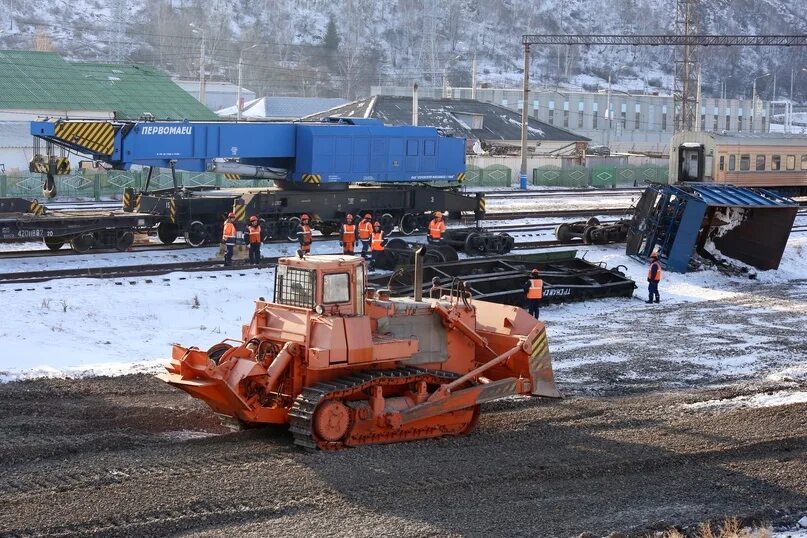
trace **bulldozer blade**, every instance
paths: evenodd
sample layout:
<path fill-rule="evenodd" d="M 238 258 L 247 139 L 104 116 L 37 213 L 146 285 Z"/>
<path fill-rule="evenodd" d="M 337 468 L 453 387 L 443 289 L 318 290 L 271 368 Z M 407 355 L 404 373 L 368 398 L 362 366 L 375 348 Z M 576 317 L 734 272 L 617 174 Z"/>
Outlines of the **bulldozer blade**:
<path fill-rule="evenodd" d="M 185 379 L 181 375 L 172 373 L 165 373 L 155 376 L 159 379 L 186 392 L 192 396 L 201 399 L 217 412 L 231 416 L 250 411 L 250 407 L 221 379 Z"/>

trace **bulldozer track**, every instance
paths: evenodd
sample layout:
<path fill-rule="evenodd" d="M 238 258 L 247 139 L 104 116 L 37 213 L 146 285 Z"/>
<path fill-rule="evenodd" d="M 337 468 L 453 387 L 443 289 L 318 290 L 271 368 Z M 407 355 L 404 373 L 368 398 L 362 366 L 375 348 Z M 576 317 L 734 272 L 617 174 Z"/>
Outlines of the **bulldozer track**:
<path fill-rule="evenodd" d="M 459 376 L 455 373 L 409 367 L 384 370 L 376 370 L 359 372 L 327 382 L 319 383 L 302 391 L 295 401 L 289 414 L 291 418 L 289 431 L 293 434 L 295 444 L 310 450 L 319 448 L 330 449 L 342 448 L 343 444 L 338 442 L 320 443 L 314 439 L 312 432 L 312 420 L 316 409 L 325 399 L 333 399 L 362 391 L 376 384 L 403 384 L 424 381 L 435 384 L 443 384 L 454 380 Z"/>

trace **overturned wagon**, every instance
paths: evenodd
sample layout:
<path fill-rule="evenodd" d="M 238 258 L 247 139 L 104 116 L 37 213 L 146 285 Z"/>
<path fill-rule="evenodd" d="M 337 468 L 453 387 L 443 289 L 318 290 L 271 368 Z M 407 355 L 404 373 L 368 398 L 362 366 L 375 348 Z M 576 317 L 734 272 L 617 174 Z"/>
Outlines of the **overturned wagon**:
<path fill-rule="evenodd" d="M 557 253 L 467 260 L 431 265 L 423 268 L 423 294 L 456 294 L 462 290 L 469 293 L 472 298 L 509 305 L 522 305 L 524 298 L 523 286 L 531 270 L 537 267 L 544 282 L 544 303 L 555 303 L 607 297 L 631 297 L 636 284 L 619 267 L 610 269 L 576 258 L 576 251 Z M 376 286 L 389 289 L 393 296 L 405 296 L 413 293 L 414 268 L 400 269 L 390 277 L 374 277 L 369 281 Z"/>

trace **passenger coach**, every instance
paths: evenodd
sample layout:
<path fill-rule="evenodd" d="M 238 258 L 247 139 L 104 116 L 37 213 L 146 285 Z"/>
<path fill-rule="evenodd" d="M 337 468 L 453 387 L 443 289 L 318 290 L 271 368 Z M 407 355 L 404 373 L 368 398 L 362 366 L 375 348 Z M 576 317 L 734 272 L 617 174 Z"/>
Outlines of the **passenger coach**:
<path fill-rule="evenodd" d="M 787 195 L 807 194 L 807 137 L 799 135 L 740 133 L 724 134 L 708 132 L 681 132 L 674 136 L 671 143 L 669 176 L 672 182 L 712 182 L 747 187 L 762 187 L 775 190 Z"/>

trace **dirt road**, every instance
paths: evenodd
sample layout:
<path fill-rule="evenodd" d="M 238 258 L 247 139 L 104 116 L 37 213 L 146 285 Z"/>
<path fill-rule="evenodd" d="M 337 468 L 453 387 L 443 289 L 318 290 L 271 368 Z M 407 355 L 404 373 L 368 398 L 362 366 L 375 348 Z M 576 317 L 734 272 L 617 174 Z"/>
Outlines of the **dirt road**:
<path fill-rule="evenodd" d="M 806 404 L 761 409 L 693 410 L 681 406 L 682 402 L 733 396 L 734 388 L 716 392 L 692 391 L 604 397 L 569 397 L 561 401 L 511 400 L 488 406 L 474 435 L 463 438 L 359 449 L 333 454 L 300 452 L 283 430 L 263 430 L 198 437 L 203 432 L 221 434 L 223 430 L 202 405 L 145 375 L 126 378 L 19 382 L 0 386 L 0 463 L 4 471 L 0 480 L 0 530 L 10 535 L 162 535 L 184 532 L 209 536 L 260 535 L 503 535 L 570 536 L 581 532 L 638 531 L 665 523 L 685 524 L 730 514 L 775 518 L 807 510 L 807 453 Z"/>
<path fill-rule="evenodd" d="M 556 401 L 517 399 L 486 405 L 476 431 L 468 437 L 348 450 L 338 453 L 306 453 L 296 448 L 283 428 L 227 433 L 204 405 L 148 376 L 28 381 L 0 384 L 0 535 L 104 536 L 188 534 L 206 536 L 408 535 L 575 536 L 585 531 L 603 535 L 616 530 L 635 534 L 732 515 L 778 521 L 807 514 L 807 403 L 756 408 L 733 405 L 687 406 L 694 402 L 770 393 L 807 391 L 807 380 L 765 373 L 804 369 L 807 283 L 785 285 L 744 288 L 724 299 L 697 304 L 647 306 L 638 302 L 601 323 L 562 328 L 555 320 L 557 378 L 567 398 Z M 646 336 L 647 307 L 681 320 L 677 340 L 661 345 Z M 734 369 L 721 377 L 722 364 L 735 364 L 744 354 L 754 355 L 757 367 Z M 719 346 L 709 336 L 708 325 L 722 326 Z M 700 368 L 713 356 L 717 367 Z"/>

